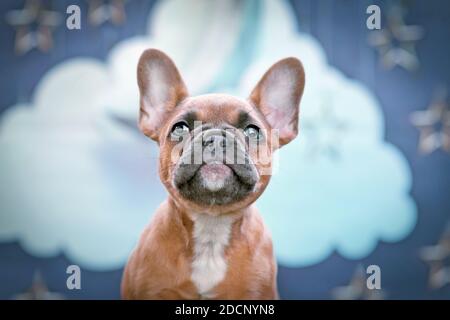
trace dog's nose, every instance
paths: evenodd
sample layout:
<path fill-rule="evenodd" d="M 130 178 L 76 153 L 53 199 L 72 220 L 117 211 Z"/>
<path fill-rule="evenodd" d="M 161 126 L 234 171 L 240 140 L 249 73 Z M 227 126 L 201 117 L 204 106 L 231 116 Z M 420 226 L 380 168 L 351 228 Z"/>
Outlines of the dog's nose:
<path fill-rule="evenodd" d="M 226 146 L 226 139 L 224 136 L 220 135 L 211 135 L 207 137 L 206 137 L 203 142 L 203 147 L 208 149 L 211 150 L 223 150 Z"/>

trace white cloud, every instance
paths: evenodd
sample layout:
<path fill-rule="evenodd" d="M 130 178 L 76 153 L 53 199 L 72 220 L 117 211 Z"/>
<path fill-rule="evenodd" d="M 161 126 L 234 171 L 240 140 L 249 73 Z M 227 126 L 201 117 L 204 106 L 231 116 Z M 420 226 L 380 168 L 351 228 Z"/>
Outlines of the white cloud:
<path fill-rule="evenodd" d="M 32 105 L 14 106 L 1 118 L 0 145 L 2 152 L 0 158 L 0 174 L 2 178 L 0 238 L 5 240 L 18 239 L 27 251 L 40 256 L 50 256 L 63 251 L 72 259 L 92 268 L 120 266 L 132 247 L 143 225 L 148 219 L 148 212 L 155 209 L 157 203 L 146 195 L 152 193 L 156 178 L 154 167 L 156 167 L 155 155 L 151 156 L 152 147 L 144 140 L 116 127 L 117 125 L 105 119 L 101 109 L 103 95 L 108 92 L 110 82 L 107 70 L 101 63 L 87 59 L 75 59 L 51 70 L 41 81 L 37 89 Z M 141 168 L 144 172 L 136 172 L 136 168 Z"/>
<path fill-rule="evenodd" d="M 222 90 L 246 96 L 266 68 L 278 59 L 291 55 L 300 57 L 306 69 L 307 83 L 301 109 L 301 132 L 299 138 L 280 151 L 280 170 L 261 199 L 257 202 L 273 235 L 277 254 L 281 263 L 293 266 L 313 264 L 325 259 L 334 249 L 347 258 L 358 258 L 368 255 L 380 240 L 397 241 L 409 233 L 416 221 L 416 206 L 408 193 L 411 185 L 411 175 L 406 161 L 397 149 L 383 140 L 384 121 L 378 101 L 360 83 L 348 79 L 327 63 L 323 49 L 312 37 L 296 32 L 295 20 L 286 3 L 273 0 L 257 1 L 198 1 L 188 6 L 183 0 L 159 1 L 152 14 L 150 28 L 152 35 L 128 39 L 116 45 L 105 63 L 88 59 L 71 59 L 51 69 L 38 84 L 31 105 L 14 105 L 0 118 L 0 174 L 2 181 L 1 194 L 0 241 L 18 240 L 27 251 L 37 256 L 50 256 L 63 251 L 69 258 L 85 267 L 101 270 L 121 266 L 157 205 L 165 198 L 165 192 L 157 177 L 157 146 L 122 124 L 135 122 L 138 109 L 138 94 L 135 77 L 137 59 L 144 49 L 152 46 L 165 50 L 176 61 L 192 93 L 199 93 L 209 89 L 212 83 Z M 239 44 L 254 41 L 254 51 L 247 54 Z M 238 86 L 230 86 L 230 81 L 241 69 L 245 71 L 242 79 L 234 79 Z"/>

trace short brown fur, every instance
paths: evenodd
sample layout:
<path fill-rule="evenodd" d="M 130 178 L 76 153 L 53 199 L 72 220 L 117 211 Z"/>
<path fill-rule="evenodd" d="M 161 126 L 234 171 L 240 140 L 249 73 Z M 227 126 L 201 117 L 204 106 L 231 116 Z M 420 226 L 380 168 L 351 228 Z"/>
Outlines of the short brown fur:
<path fill-rule="evenodd" d="M 201 213 L 215 216 L 222 215 L 231 215 L 235 217 L 232 227 L 229 243 L 225 250 L 227 269 L 224 279 L 213 288 L 213 299 L 278 299 L 276 273 L 277 269 L 270 235 L 253 203 L 263 192 L 270 180 L 270 175 L 261 175 L 253 193 L 241 200 L 228 205 L 205 207 L 183 198 L 172 183 L 174 164 L 171 158 L 175 143 L 168 138 L 172 127 L 179 117 L 188 112 L 194 113 L 198 120 L 215 125 L 236 123 L 240 113 L 247 112 L 260 127 L 268 130 L 280 129 L 280 140 L 278 144 L 268 136 L 267 151 L 271 153 L 275 149 L 287 143 L 297 135 L 298 108 L 304 85 L 304 74 L 302 64 L 295 58 L 283 59 L 267 71 L 246 101 L 226 95 L 213 94 L 195 97 L 188 97 L 187 89 L 173 62 L 163 53 L 154 49 L 143 52 L 138 67 L 138 80 L 141 96 L 141 102 L 139 126 L 142 132 L 160 144 L 160 156 L 159 171 L 161 180 L 169 192 L 169 197 L 157 210 L 150 223 L 144 231 L 126 266 L 123 276 L 121 291 L 123 299 L 203 299 L 191 279 L 194 242 L 193 235 L 193 213 Z M 292 101 L 291 118 L 287 119 L 293 126 L 291 131 L 283 131 L 272 118 L 269 123 L 268 113 L 278 112 L 262 98 L 268 94 L 271 84 L 267 79 L 273 71 L 287 68 L 294 76 L 293 88 L 288 94 Z M 162 81 L 170 85 L 166 95 L 161 98 L 154 94 L 149 74 L 155 66 L 163 71 Z M 267 168 L 267 164 L 256 163 L 258 173 Z"/>

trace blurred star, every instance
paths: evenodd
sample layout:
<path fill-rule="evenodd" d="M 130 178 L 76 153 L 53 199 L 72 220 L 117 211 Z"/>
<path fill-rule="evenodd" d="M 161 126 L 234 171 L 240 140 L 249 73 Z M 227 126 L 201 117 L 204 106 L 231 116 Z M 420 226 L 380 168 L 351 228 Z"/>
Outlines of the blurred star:
<path fill-rule="evenodd" d="M 333 289 L 331 295 L 336 300 L 382 300 L 385 295 L 383 290 L 379 289 L 369 289 L 367 286 L 367 275 L 362 265 L 358 265 L 348 285 L 344 286 L 337 287 Z"/>
<path fill-rule="evenodd" d="M 420 64 L 415 47 L 416 42 L 423 38 L 424 34 L 424 30 L 421 26 L 415 25 L 406 25 L 404 21 L 404 10 L 399 7 L 393 7 L 387 17 L 387 29 L 370 31 L 368 40 L 370 45 L 376 48 L 380 56 L 382 65 L 387 69 L 391 69 L 398 65 L 409 71 L 413 71 L 417 70 Z"/>
<path fill-rule="evenodd" d="M 450 223 L 448 223 L 440 239 L 436 245 L 430 246 L 425 247 L 420 250 L 420 255 L 421 259 L 427 263 L 430 267 L 429 277 L 428 280 L 428 284 L 431 289 L 439 289 L 449 284 L 450 284 Z"/>
<path fill-rule="evenodd" d="M 445 151 L 450 153 L 450 110 L 448 100 L 447 90 L 443 89 L 439 89 L 432 100 L 431 104 L 428 106 L 427 110 L 413 112 L 411 115 L 411 123 L 418 128 L 420 132 L 418 148 L 422 154 L 428 154 L 440 148 L 441 148 Z"/>
<path fill-rule="evenodd" d="M 125 4 L 126 0 L 110 0 L 106 5 L 103 0 L 89 0 L 88 20 L 92 25 L 97 26 L 106 22 L 111 21 L 115 25 L 123 24 L 126 19 Z"/>
<path fill-rule="evenodd" d="M 63 298 L 62 294 L 51 292 L 49 291 L 40 272 L 38 270 L 34 275 L 31 287 L 25 292 L 17 295 L 15 298 L 17 300 L 62 300 Z"/>
<path fill-rule="evenodd" d="M 339 157 L 340 151 L 340 143 L 343 139 L 348 128 L 348 124 L 337 116 L 336 112 L 333 110 L 332 101 L 327 96 L 319 106 L 318 113 L 314 118 L 308 119 L 304 119 L 302 126 L 308 136 L 311 140 L 309 154 L 314 155 L 323 154 L 335 159 Z"/>
<path fill-rule="evenodd" d="M 15 46 L 15 51 L 19 54 L 24 54 L 36 47 L 43 52 L 48 52 L 53 46 L 52 30 L 61 23 L 62 18 L 60 13 L 46 9 L 42 4 L 40 0 L 27 0 L 23 9 L 9 11 L 6 15 L 6 21 L 16 29 Z"/>

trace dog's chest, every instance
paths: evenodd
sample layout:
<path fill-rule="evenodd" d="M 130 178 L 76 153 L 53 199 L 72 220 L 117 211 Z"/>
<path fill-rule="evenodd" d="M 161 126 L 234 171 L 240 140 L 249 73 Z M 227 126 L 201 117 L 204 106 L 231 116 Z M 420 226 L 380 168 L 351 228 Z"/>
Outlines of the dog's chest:
<path fill-rule="evenodd" d="M 214 294 L 210 291 L 224 279 L 227 269 L 227 262 L 225 256 L 225 250 L 229 243 L 232 225 L 234 220 L 231 216 L 214 217 L 202 214 L 195 215 L 193 233 L 194 247 L 194 254 L 192 264 L 192 270 L 191 279 L 196 286 L 199 294 L 206 298 L 212 298 Z"/>

